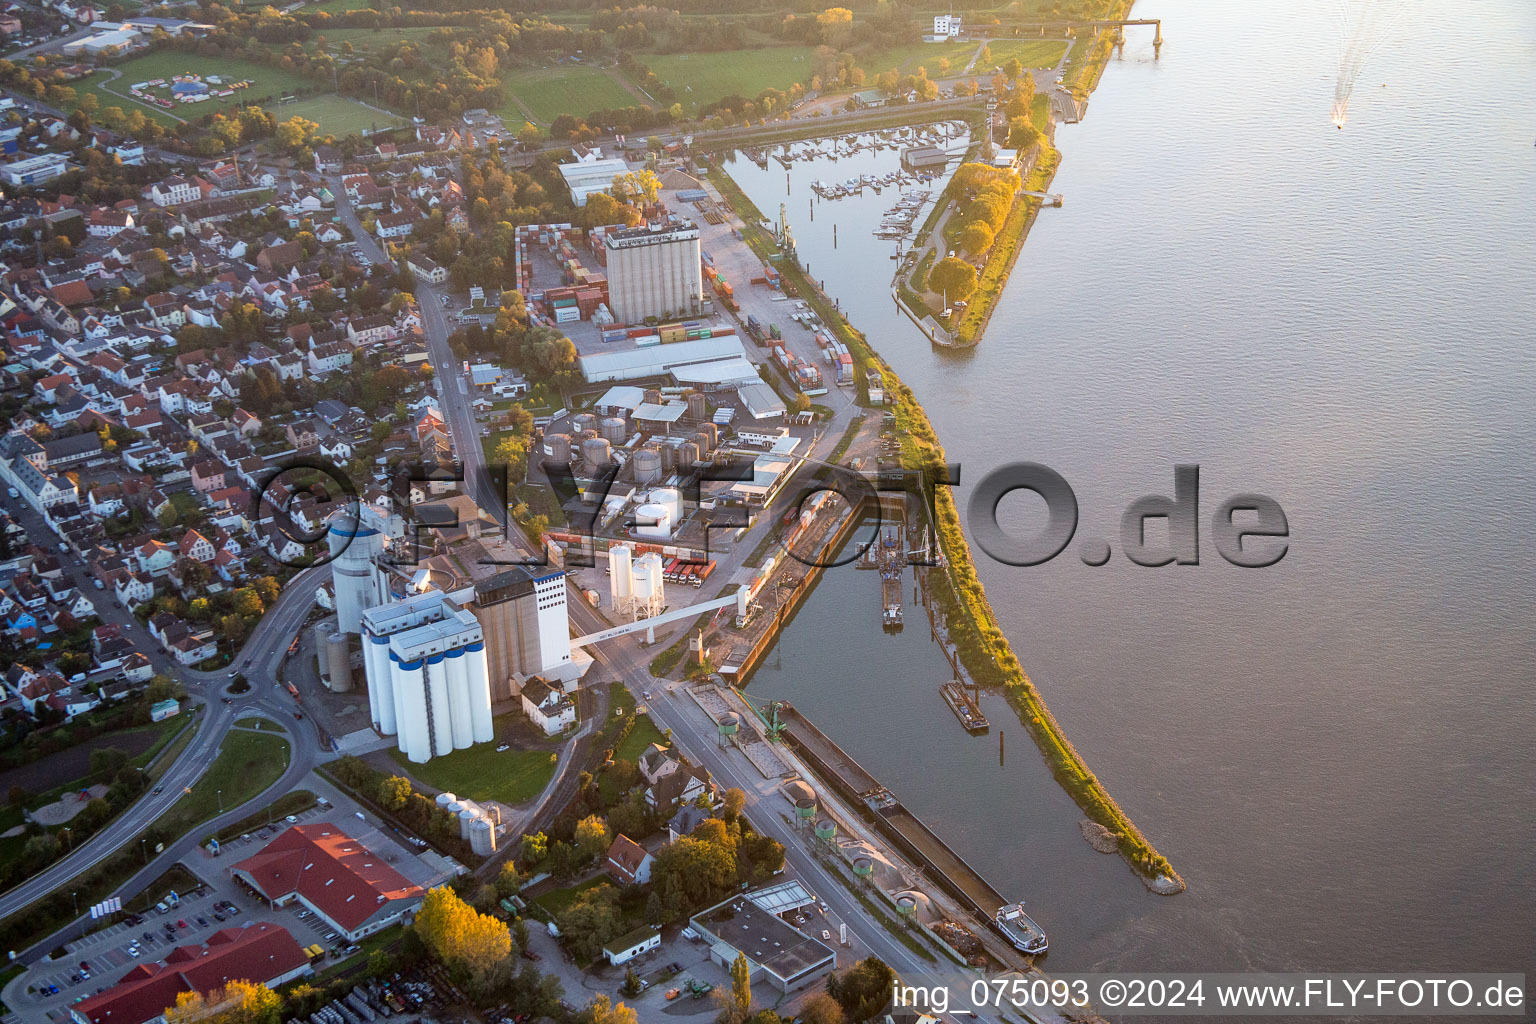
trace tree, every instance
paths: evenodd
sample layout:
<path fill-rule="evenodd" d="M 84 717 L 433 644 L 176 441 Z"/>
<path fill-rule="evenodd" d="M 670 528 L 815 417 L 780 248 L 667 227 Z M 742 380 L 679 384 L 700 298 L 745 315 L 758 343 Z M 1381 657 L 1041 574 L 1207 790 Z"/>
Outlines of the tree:
<path fill-rule="evenodd" d="M 275 141 L 282 147 L 291 151 L 299 150 L 309 144 L 315 137 L 319 129 L 319 124 L 299 116 L 295 116 L 278 125 L 275 134 Z"/>
<path fill-rule="evenodd" d="M 1017 57 L 1008 59 L 1002 67 L 1002 72 L 1010 81 L 1017 81 L 1023 73 L 1024 69 L 1021 61 Z"/>
<path fill-rule="evenodd" d="M 414 926 L 417 934 L 429 950 L 448 965 L 467 971 L 473 977 L 484 976 L 511 953 L 511 937 L 506 925 L 495 918 L 475 911 L 451 889 L 440 886 L 428 891 L 418 911 Z"/>
<path fill-rule="evenodd" d="M 638 1024 L 638 1019 L 634 1010 L 623 1003 L 613 1004 L 605 993 L 598 993 L 578 1018 L 581 1024 Z"/>
<path fill-rule="evenodd" d="M 928 285 L 930 290 L 944 294 L 949 302 L 965 299 L 975 291 L 978 281 L 978 276 L 974 267 L 967 262 L 955 257 L 947 257 L 939 261 L 930 271 Z"/>
<path fill-rule="evenodd" d="M 732 988 L 730 997 L 732 1016 L 739 1020 L 745 1020 L 751 1013 L 750 966 L 743 952 L 739 952 L 731 967 Z"/>
<path fill-rule="evenodd" d="M 99 781 L 104 782 L 114 777 L 129 760 L 128 754 L 123 751 L 113 747 L 106 747 L 92 751 L 89 756 L 91 776 Z"/>
<path fill-rule="evenodd" d="M 958 246 L 971 255 L 979 255 L 991 247 L 995 236 L 990 226 L 980 221 L 974 221 L 961 230 L 956 240 Z"/>
<path fill-rule="evenodd" d="M 871 1018 L 884 1008 L 891 998 L 894 973 L 891 968 L 877 957 L 872 956 L 860 961 L 841 976 L 834 974 L 828 977 L 827 990 L 837 1001 L 850 1020 L 863 1021 Z"/>
<path fill-rule="evenodd" d="M 500 439 L 492 455 L 492 465 L 506 468 L 508 483 L 514 485 L 522 481 L 526 474 L 528 457 L 528 442 L 524 437 L 510 434 Z"/>
<path fill-rule="evenodd" d="M 409 780 L 399 776 L 390 776 L 380 781 L 377 796 L 380 805 L 391 811 L 399 811 L 405 808 L 413 790 Z"/>
<path fill-rule="evenodd" d="M 536 865 L 544 860 L 548 852 L 548 837 L 543 831 L 529 835 L 524 835 L 521 842 L 520 857 L 523 863 L 531 867 Z"/>
<path fill-rule="evenodd" d="M 815 993 L 804 1001 L 800 1009 L 799 1018 L 803 1024 L 844 1024 L 846 1017 L 840 1004 L 829 993 Z"/>
<path fill-rule="evenodd" d="M 579 894 L 559 920 L 560 930 L 573 954 L 584 960 L 596 959 L 601 953 L 603 945 L 624 932 L 624 924 L 615 887 L 605 882 Z"/>
<path fill-rule="evenodd" d="M 632 998 L 638 996 L 642 991 L 640 978 L 635 972 L 632 967 L 626 970 L 625 978 L 621 988 L 623 994 Z"/>
<path fill-rule="evenodd" d="M 745 793 L 739 788 L 733 787 L 725 790 L 723 802 L 723 813 L 726 821 L 733 821 L 739 817 L 744 807 L 745 801 Z"/>
<path fill-rule="evenodd" d="M 606 821 L 601 817 L 594 814 L 580 820 L 575 827 L 574 844 L 584 857 L 595 860 L 606 852 L 613 842 L 613 834 Z"/>
<path fill-rule="evenodd" d="M 166 1012 L 165 1020 L 170 1024 L 279 1024 L 282 1008 L 282 999 L 266 985 L 244 980 L 234 980 L 204 996 L 196 990 L 179 993 L 175 1006 Z"/>

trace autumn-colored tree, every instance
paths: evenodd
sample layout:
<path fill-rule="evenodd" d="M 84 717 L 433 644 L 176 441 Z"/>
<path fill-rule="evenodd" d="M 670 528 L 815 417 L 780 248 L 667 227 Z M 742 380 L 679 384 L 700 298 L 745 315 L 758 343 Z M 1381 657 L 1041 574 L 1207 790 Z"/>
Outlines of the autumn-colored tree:
<path fill-rule="evenodd" d="M 619 906 L 617 890 L 611 884 L 603 883 L 578 894 L 559 920 L 561 933 L 573 954 L 582 959 L 595 959 L 601 954 L 603 945 L 624 932 L 624 923 Z"/>
<path fill-rule="evenodd" d="M 613 1004 L 605 993 L 599 993 L 578 1018 L 581 1024 L 638 1024 L 638 1019 L 634 1010 L 623 1003 Z"/>
<path fill-rule="evenodd" d="M 803 1024 L 845 1024 L 846 1016 L 840 1004 L 832 996 L 825 992 L 819 992 L 807 998 L 800 1008 L 799 1017 Z"/>
<path fill-rule="evenodd" d="M 415 931 L 429 950 L 445 963 L 465 970 L 472 976 L 484 975 L 509 956 L 511 951 L 511 936 L 506 925 L 493 917 L 477 912 L 467 904 L 451 889 L 440 885 L 427 893 L 416 916 Z"/>
<path fill-rule="evenodd" d="M 934 265 L 929 274 L 928 285 L 930 290 L 944 294 L 949 302 L 965 299 L 974 292 L 978 282 L 978 276 L 974 267 L 967 262 L 955 257 L 946 257 Z"/>
<path fill-rule="evenodd" d="M 409 780 L 400 776 L 390 776 L 380 781 L 377 796 L 379 802 L 386 810 L 397 811 L 404 809 L 412 793 L 412 787 Z"/>
<path fill-rule="evenodd" d="M 745 801 L 744 791 L 739 788 L 733 787 L 725 791 L 723 801 L 723 814 L 727 820 L 733 820 L 739 817 L 744 807 Z"/>
<path fill-rule="evenodd" d="M 732 986 L 730 999 L 733 1005 L 732 1010 L 743 1020 L 750 1016 L 751 1006 L 750 966 L 743 952 L 739 952 L 732 964 L 731 971 Z"/>
<path fill-rule="evenodd" d="M 994 232 L 987 224 L 977 221 L 969 224 L 960 232 L 956 239 L 957 244 L 965 251 L 973 255 L 979 255 L 991 247 L 995 237 Z"/>
<path fill-rule="evenodd" d="M 574 829 L 574 843 L 578 850 L 588 859 L 595 859 L 605 853 L 613 842 L 613 834 L 606 821 L 601 817 L 594 814 L 580 820 Z"/>
<path fill-rule="evenodd" d="M 276 993 L 265 985 L 244 980 L 232 980 L 221 989 L 209 992 L 206 996 L 198 991 L 183 992 L 178 995 L 176 1005 L 165 1012 L 166 1024 L 278 1024 L 281 1016 L 282 1000 Z"/>

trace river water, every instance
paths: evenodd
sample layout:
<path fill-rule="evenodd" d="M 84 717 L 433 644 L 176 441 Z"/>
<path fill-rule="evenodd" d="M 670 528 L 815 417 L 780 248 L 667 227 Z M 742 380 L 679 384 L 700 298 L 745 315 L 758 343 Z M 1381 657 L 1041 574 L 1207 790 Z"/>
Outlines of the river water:
<path fill-rule="evenodd" d="M 880 633 L 874 574 L 832 570 L 752 685 L 755 693 L 792 699 L 1007 894 L 1022 897 L 1051 935 L 1050 969 L 1532 970 L 1536 933 L 1536 694 L 1536 148 L 1536 11 L 1526 0 L 1477 0 L 1438 9 L 1410 0 L 1363 69 L 1344 131 L 1328 121 L 1342 39 L 1332 0 L 1264 6 L 1236 0 L 1146 1 L 1135 14 L 1166 17 L 1161 58 L 1137 31 L 1094 95 L 1084 123 L 1058 129 L 1065 207 L 1041 213 L 980 348 L 961 355 L 936 351 L 891 307 L 889 244 L 868 236 L 890 196 L 809 206 L 809 181 L 849 177 L 848 163 L 729 168 L 765 212 L 785 200 L 802 257 L 922 400 L 962 477 L 960 506 L 986 471 L 1020 458 L 1049 464 L 1073 484 L 1082 511 L 1078 537 L 1107 537 L 1117 552 L 1106 567 L 1088 568 L 1071 548 L 1045 567 L 1008 568 L 977 552 L 980 574 L 1014 648 L 1091 767 L 1190 885 L 1184 896 L 1151 896 L 1117 858 L 1094 854 L 1076 832 L 1079 817 L 1004 704 L 988 702 L 995 735 L 968 739 L 936 695 L 946 667 L 917 619 L 897 638 Z M 1171 494 L 1174 464 L 1200 463 L 1202 525 L 1225 496 L 1254 490 L 1277 499 L 1291 522 L 1291 551 L 1271 569 L 1240 570 L 1223 562 L 1204 533 L 1199 566 L 1135 567 L 1119 554 L 1119 512 L 1142 494 Z M 1002 503 L 1003 525 L 1022 535 L 1039 528 L 1042 510 L 1018 495 Z"/>

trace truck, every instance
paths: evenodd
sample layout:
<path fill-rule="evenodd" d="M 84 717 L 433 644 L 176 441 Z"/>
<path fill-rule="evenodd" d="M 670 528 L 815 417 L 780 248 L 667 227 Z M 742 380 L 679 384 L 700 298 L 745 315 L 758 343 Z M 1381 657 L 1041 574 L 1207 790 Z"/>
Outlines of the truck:
<path fill-rule="evenodd" d="M 692 582 L 694 587 L 700 587 L 714 570 L 716 566 L 716 560 L 711 560 L 706 563 L 698 567 Z"/>

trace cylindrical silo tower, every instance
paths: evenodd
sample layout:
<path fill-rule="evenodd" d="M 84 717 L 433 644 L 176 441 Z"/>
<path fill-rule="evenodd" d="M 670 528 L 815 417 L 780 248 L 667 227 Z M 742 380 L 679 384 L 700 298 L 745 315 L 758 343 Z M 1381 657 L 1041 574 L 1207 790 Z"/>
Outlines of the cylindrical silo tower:
<path fill-rule="evenodd" d="M 454 793 L 445 791 L 438 794 L 435 799 L 435 805 L 440 809 L 446 810 L 449 806 L 457 801 L 457 797 Z"/>
<path fill-rule="evenodd" d="M 713 441 L 710 435 L 701 430 L 692 435 L 691 440 L 696 444 L 699 449 L 701 458 L 707 459 L 711 457 L 714 450 Z"/>
<path fill-rule="evenodd" d="M 571 427 L 574 434 L 579 435 L 586 431 L 594 428 L 597 421 L 595 416 L 586 413 L 582 413 L 573 417 L 571 421 Z"/>
<path fill-rule="evenodd" d="M 626 426 L 624 417 L 605 417 L 600 424 L 600 436 L 614 445 L 622 444 L 626 437 Z"/>
<path fill-rule="evenodd" d="M 324 642 L 326 658 L 326 671 L 328 687 L 333 692 L 343 693 L 352 691 L 353 681 L 350 659 L 351 640 L 346 633 L 336 630 L 327 635 Z"/>
<path fill-rule="evenodd" d="M 338 625 L 343 632 L 357 634 L 361 633 L 361 615 L 364 610 L 381 604 L 384 597 L 379 593 L 375 562 L 384 549 L 386 540 L 376 516 L 364 505 L 355 515 L 351 510 L 338 514 L 328 524 L 327 535 Z"/>
<path fill-rule="evenodd" d="M 712 454 L 719 442 L 719 429 L 717 425 L 712 422 L 704 422 L 699 425 L 698 429 L 698 433 L 704 434 L 708 441 L 708 446 L 706 450 L 706 454 Z"/>
<path fill-rule="evenodd" d="M 424 663 L 420 658 L 404 663 L 391 651 L 396 702 L 396 720 L 399 727 L 398 747 L 413 763 L 424 763 L 432 757 L 431 739 L 429 735 Z"/>
<path fill-rule="evenodd" d="M 687 397 L 688 415 L 691 419 L 697 422 L 705 421 L 708 417 L 707 408 L 707 400 L 702 392 L 691 392 Z"/>
<path fill-rule="evenodd" d="M 830 818 L 822 818 L 816 822 L 815 829 L 815 834 L 817 838 L 829 843 L 834 840 L 837 832 L 835 821 Z"/>
<path fill-rule="evenodd" d="M 636 482 L 643 486 L 659 482 L 663 476 L 663 467 L 662 456 L 658 450 L 649 448 L 643 448 L 635 452 L 632 462 L 633 469 Z"/>
<path fill-rule="evenodd" d="M 701 459 L 699 445 L 692 441 L 681 444 L 678 449 L 677 462 L 679 470 L 687 471 L 692 469 Z"/>
<path fill-rule="evenodd" d="M 426 655 L 426 673 L 427 703 L 431 733 L 432 751 L 436 754 L 445 754 L 453 749 L 452 712 L 449 696 L 448 676 L 445 656 L 441 652 Z"/>
<path fill-rule="evenodd" d="M 632 592 L 632 561 L 633 549 L 627 545 L 615 545 L 609 549 L 610 587 L 611 606 L 616 614 L 626 614 L 630 611 Z"/>
<path fill-rule="evenodd" d="M 675 446 L 671 444 L 663 444 L 660 448 L 662 471 L 664 476 L 673 472 L 677 464 L 677 451 Z"/>
<path fill-rule="evenodd" d="M 911 920 L 915 918 L 917 913 L 917 899 L 908 893 L 898 896 L 896 902 L 898 913 L 903 920 Z"/>
<path fill-rule="evenodd" d="M 484 857 L 488 856 L 495 852 L 495 833 L 491 822 L 484 818 L 480 818 L 470 825 L 470 840 L 471 850 L 477 855 Z"/>
<path fill-rule="evenodd" d="M 558 464 L 564 464 L 571 462 L 571 439 L 569 435 L 562 433 L 556 433 L 545 438 L 549 461 Z"/>
<path fill-rule="evenodd" d="M 388 637 L 381 637 L 368 633 L 363 636 L 365 667 L 371 720 L 382 736 L 394 735 L 397 730 L 395 708 L 394 679 Z"/>
<path fill-rule="evenodd" d="M 464 648 L 456 648 L 445 653 L 444 665 L 447 673 L 448 694 L 451 719 L 452 749 L 465 749 L 473 744 L 473 727 L 467 666 Z"/>
<path fill-rule="evenodd" d="M 802 780 L 794 780 L 785 786 L 784 792 L 794 807 L 797 826 L 803 827 L 817 815 L 817 797 L 812 787 Z"/>
<path fill-rule="evenodd" d="M 869 878 L 873 875 L 874 865 L 872 858 L 865 856 L 859 856 L 854 858 L 852 865 L 853 874 L 861 878 Z"/>
<path fill-rule="evenodd" d="M 488 743 L 495 738 L 490 682 L 484 640 L 477 640 L 464 648 L 468 681 L 473 743 Z"/>
<path fill-rule="evenodd" d="M 478 809 L 464 808 L 458 814 L 458 819 L 460 838 L 466 840 L 470 838 L 472 824 L 476 821 L 481 819 L 481 814 Z"/>

